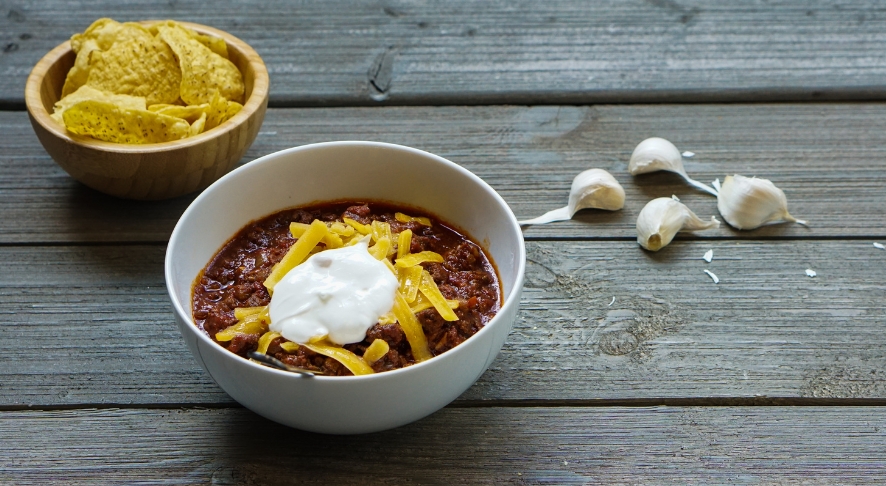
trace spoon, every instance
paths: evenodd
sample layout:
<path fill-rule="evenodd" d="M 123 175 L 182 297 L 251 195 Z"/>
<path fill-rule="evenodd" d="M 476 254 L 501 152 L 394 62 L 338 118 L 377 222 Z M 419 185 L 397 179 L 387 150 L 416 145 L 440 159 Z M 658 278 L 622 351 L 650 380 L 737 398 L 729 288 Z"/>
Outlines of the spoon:
<path fill-rule="evenodd" d="M 295 367 L 288 365 L 281 361 L 271 356 L 262 353 L 251 351 L 248 354 L 249 358 L 271 367 L 307 376 L 313 376 L 319 374 L 323 374 L 322 372 L 309 370 Z"/>

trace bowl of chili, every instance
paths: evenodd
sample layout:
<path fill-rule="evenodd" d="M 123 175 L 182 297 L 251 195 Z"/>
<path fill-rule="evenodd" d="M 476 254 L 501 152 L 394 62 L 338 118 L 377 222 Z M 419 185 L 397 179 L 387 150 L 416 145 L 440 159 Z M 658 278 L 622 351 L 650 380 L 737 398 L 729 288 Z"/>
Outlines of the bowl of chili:
<path fill-rule="evenodd" d="M 515 320 L 524 279 L 525 249 L 519 224 L 504 200 L 482 179 L 449 160 L 414 148 L 375 142 L 331 142 L 292 148 L 257 159 L 224 176 L 199 195 L 181 217 L 170 239 L 165 262 L 166 282 L 178 327 L 195 359 L 230 396 L 258 414 L 287 426 L 321 433 L 348 434 L 373 432 L 400 426 L 430 414 L 457 398 L 481 376 L 498 354 Z M 287 340 L 262 328 L 263 344 L 255 333 L 238 332 L 240 322 L 257 322 L 246 314 L 233 317 L 232 308 L 258 310 L 268 302 L 264 284 L 280 262 L 312 225 L 330 234 L 312 252 L 337 246 L 330 239 L 354 243 L 362 234 L 378 227 L 380 233 L 363 237 L 377 250 L 386 230 L 394 235 L 415 234 L 411 242 L 388 248 L 391 266 L 407 267 L 412 255 L 437 254 L 440 259 L 422 263 L 415 275 L 426 274 L 425 286 L 409 304 L 424 335 L 430 354 L 424 357 L 410 336 L 404 319 L 379 320 L 361 341 L 340 348 L 370 364 L 365 374 L 354 372 L 347 362 L 322 355 L 322 343 L 305 342 L 286 347 Z M 263 351 L 289 361 L 290 365 L 319 372 L 314 376 L 287 372 L 247 359 L 247 353 L 263 345 Z M 454 309 L 458 325 L 444 322 L 441 300 L 430 298 L 420 306 L 421 297 L 438 292 Z M 368 360 L 369 348 L 377 340 L 392 348 L 375 360 Z M 214 315 L 212 302 L 224 302 Z"/>

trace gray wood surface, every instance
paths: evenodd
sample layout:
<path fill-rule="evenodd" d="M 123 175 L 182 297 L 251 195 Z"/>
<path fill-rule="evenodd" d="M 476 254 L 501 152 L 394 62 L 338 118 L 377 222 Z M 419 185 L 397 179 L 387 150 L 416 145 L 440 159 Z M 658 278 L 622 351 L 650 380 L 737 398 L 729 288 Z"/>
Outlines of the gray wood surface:
<path fill-rule="evenodd" d="M 886 35 L 886 17 L 877 2 L 828 0 L 798 2 L 757 0 L 745 2 L 686 0 L 637 0 L 521 2 L 421 1 L 347 2 L 220 1 L 120 2 L 108 0 L 72 3 L 62 0 L 4 2 L 0 18 L 0 105 L 23 107 L 23 86 L 30 69 L 46 52 L 102 16 L 126 20 L 173 18 L 207 24 L 230 32 L 252 45 L 270 67 L 272 106 L 399 104 L 570 104 L 665 101 L 672 102 L 763 101 L 842 99 L 883 99 L 886 95 L 886 59 L 881 55 Z"/>
<path fill-rule="evenodd" d="M 562 408 L 447 408 L 423 420 L 391 431 L 363 436 L 324 436 L 283 428 L 242 409 L 205 410 L 93 410 L 0 412 L 0 481 L 24 485 L 63 481 L 67 484 L 105 483 L 249 485 L 266 484 L 502 484 L 527 485 L 642 484 L 870 484 L 882 476 L 886 458 L 886 423 L 880 408 L 757 407 Z"/>
<path fill-rule="evenodd" d="M 612 401 L 650 403 L 708 403 L 714 398 L 748 402 L 787 399 L 798 405 L 831 398 L 833 403 L 856 403 L 860 400 L 886 400 L 886 349 L 883 345 L 886 252 L 865 241 L 753 241 L 677 242 L 655 254 L 644 252 L 633 242 L 552 242 L 529 242 L 527 281 L 519 317 L 500 356 L 480 381 L 460 398 L 461 403 Z M 199 367 L 184 345 L 172 318 L 162 277 L 163 245 L 0 247 L 0 260 L 7 262 L 0 276 L 0 342 L 8 343 L 0 357 L 0 407 L 8 410 L 35 407 L 129 404 L 223 404 L 232 402 Z M 722 280 L 716 286 L 702 270 L 711 269 Z M 711 248 L 715 258 L 709 265 L 700 257 Z M 817 271 L 815 279 L 805 276 L 807 267 Z"/>
<path fill-rule="evenodd" d="M 875 101 L 886 99 L 886 11 L 877 2 L 752 0 L 747 2 L 680 0 L 492 2 L 406 0 L 303 2 L 259 1 L 77 2 L 24 0 L 0 4 L 0 315 L 0 484 L 553 484 L 873 484 L 886 475 L 886 345 L 886 253 L 871 244 L 886 243 L 886 106 Z M 376 140 L 418 147 L 461 164 L 492 184 L 522 220 L 564 205 L 572 176 L 593 166 L 609 170 L 627 190 L 627 206 L 619 212 L 584 210 L 572 221 L 527 228 L 527 279 L 520 312 L 503 351 L 478 382 L 448 407 L 419 422 L 387 432 L 357 437 L 331 437 L 284 428 L 244 410 L 212 382 L 186 350 L 172 317 L 162 273 L 166 239 L 193 196 L 152 203 L 114 200 L 79 185 L 55 165 L 37 141 L 24 110 L 24 79 L 41 56 L 98 17 L 122 19 L 175 18 L 225 29 L 252 45 L 266 61 L 271 77 L 271 106 L 260 134 L 242 163 L 287 147 L 330 140 Z M 662 173 L 631 178 L 626 163 L 638 141 L 661 135 L 695 156 L 684 161 L 689 175 L 704 182 L 733 173 L 769 178 L 786 192 L 791 213 L 812 226 L 778 225 L 742 233 L 728 228 L 683 235 L 659 253 L 644 253 L 635 243 L 635 219 L 649 199 L 675 194 L 703 218 L 717 214 L 715 198 L 691 189 L 677 175 Z M 785 103 L 829 100 L 851 103 Z M 703 270 L 719 275 L 715 285 Z M 701 258 L 712 248 L 711 264 Z"/>
<path fill-rule="evenodd" d="M 743 239 L 762 238 L 886 238 L 886 174 L 881 170 L 886 159 L 886 106 L 879 104 L 754 104 L 746 105 L 684 105 L 485 107 L 414 107 L 269 110 L 263 128 L 243 162 L 292 146 L 331 140 L 374 140 L 408 145 L 439 154 L 474 171 L 500 192 L 519 218 L 530 218 L 566 204 L 571 179 L 582 170 L 593 167 L 608 169 L 624 187 L 627 194 L 626 207 L 620 211 L 584 210 L 573 221 L 527 228 L 526 238 L 636 238 L 636 214 L 653 198 L 675 194 L 703 218 L 717 214 L 715 198 L 689 187 L 676 174 L 660 173 L 631 177 L 626 166 L 635 145 L 651 135 L 671 139 L 679 149 L 697 153 L 684 163 L 690 175 L 704 182 L 733 173 L 770 178 L 787 193 L 791 214 L 810 221 L 811 229 L 789 223 L 740 232 L 726 226 L 685 238 Z M 0 126 L 6 141 L 0 157 L 0 204 L 5 214 L 0 220 L 0 243 L 135 242 L 164 242 L 193 196 L 162 202 L 122 201 L 96 193 L 74 181 L 52 162 L 37 140 L 24 113 L 0 112 Z"/>

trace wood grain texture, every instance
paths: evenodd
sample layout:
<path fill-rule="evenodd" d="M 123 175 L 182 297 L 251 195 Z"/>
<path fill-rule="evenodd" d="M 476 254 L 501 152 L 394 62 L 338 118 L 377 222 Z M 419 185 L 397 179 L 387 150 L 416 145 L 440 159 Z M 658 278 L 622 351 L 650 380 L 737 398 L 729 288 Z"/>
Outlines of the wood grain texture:
<path fill-rule="evenodd" d="M 886 156 L 886 106 L 877 104 L 684 105 L 489 107 L 414 107 L 269 110 L 264 124 L 243 162 L 292 146 L 331 140 L 372 140 L 403 144 L 436 153 L 468 168 L 488 182 L 503 196 L 519 218 L 530 218 L 566 204 L 571 178 L 591 166 L 606 169 L 623 185 L 627 194 L 626 208 L 617 212 L 585 209 L 573 221 L 527 228 L 527 238 L 636 238 L 635 222 L 640 209 L 652 198 L 675 194 L 703 218 L 717 214 L 716 199 L 684 184 L 679 176 L 667 172 L 630 177 L 626 164 L 635 145 L 649 136 L 662 136 L 697 154 L 684 162 L 688 173 L 697 180 L 708 181 L 733 173 L 770 178 L 787 193 L 791 214 L 810 221 L 811 228 L 788 224 L 741 232 L 726 227 L 679 237 L 720 239 L 852 237 L 886 238 L 886 213 L 876 209 L 886 206 L 886 174 L 879 168 Z M 0 112 L 0 128 L 8 136 L 0 161 L 0 203 L 5 217 L 0 220 L 0 243 L 132 241 L 166 241 L 175 223 L 194 195 L 169 201 L 145 203 L 117 200 L 82 187 L 54 165 L 38 143 L 23 113 Z"/>
<path fill-rule="evenodd" d="M 328 436 L 306 433 L 276 425 L 245 410 L 103 410 L 0 412 L 0 481 L 19 485 L 42 484 L 64 480 L 65 484 L 112 483 L 245 485 L 264 484 L 512 484 L 516 485 L 653 484 L 722 484 L 733 482 L 760 484 L 869 484 L 872 478 L 882 477 L 886 463 L 886 423 L 879 408 L 857 407 L 840 409 L 808 407 L 688 408 L 532 408 L 446 409 L 415 423 L 387 432 L 358 436 Z"/>
<path fill-rule="evenodd" d="M 880 51 L 886 37 L 886 19 L 875 1 L 819 0 L 799 3 L 786 1 L 708 2 L 697 0 L 502 2 L 477 3 L 464 0 L 442 3 L 423 0 L 355 3 L 350 1 L 288 3 L 253 0 L 214 2 L 212 8 L 193 0 L 169 2 L 87 2 L 74 7 L 62 0 L 6 4 L 0 17 L 0 102 L 20 105 L 25 77 L 42 55 L 101 16 L 127 20 L 167 18 L 197 22 L 227 31 L 251 44 L 267 62 L 272 78 L 272 105 L 443 104 L 512 104 L 677 101 L 681 102 L 753 100 L 884 99 L 886 62 Z"/>
<path fill-rule="evenodd" d="M 527 279 L 519 316 L 500 356 L 475 385 L 460 398 L 462 405 L 528 401 L 567 403 L 571 401 L 685 399 L 708 403 L 708 398 L 737 398 L 742 404 L 755 397 L 793 398 L 795 403 L 816 403 L 815 399 L 886 399 L 886 347 L 883 342 L 886 253 L 867 242 L 820 241 L 676 242 L 656 254 L 644 252 L 631 242 L 554 242 L 529 242 Z M 5 267 L 0 277 L 0 342 L 7 343 L 0 357 L 0 408 L 94 404 L 231 404 L 231 399 L 213 383 L 187 351 L 173 321 L 162 273 L 164 246 L 21 247 L 0 248 Z M 717 286 L 702 271 L 710 269 L 722 279 Z M 711 248 L 715 258 L 709 265 L 700 257 Z M 806 268 L 815 269 L 817 278 L 806 277 Z"/>

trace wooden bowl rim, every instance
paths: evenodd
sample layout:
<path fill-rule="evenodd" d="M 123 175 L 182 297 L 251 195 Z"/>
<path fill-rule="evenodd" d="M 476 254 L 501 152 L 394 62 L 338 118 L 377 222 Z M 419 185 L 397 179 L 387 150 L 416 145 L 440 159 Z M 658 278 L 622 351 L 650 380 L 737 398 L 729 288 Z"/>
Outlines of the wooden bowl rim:
<path fill-rule="evenodd" d="M 253 48 L 237 37 L 227 32 L 200 24 L 181 21 L 176 22 L 202 34 L 207 34 L 224 39 L 228 46 L 232 45 L 243 54 L 254 71 L 252 91 L 239 113 L 223 123 L 196 136 L 174 141 L 146 144 L 125 144 L 96 140 L 90 137 L 71 134 L 52 118 L 42 102 L 41 85 L 49 69 L 72 50 L 69 40 L 57 46 L 45 55 L 33 68 L 26 82 L 25 96 L 26 106 L 32 117 L 46 130 L 63 141 L 101 151 L 119 153 L 160 153 L 199 145 L 209 139 L 221 136 L 233 130 L 252 116 L 266 103 L 269 91 L 269 77 L 267 69 L 261 58 Z M 138 23 L 148 26 L 166 20 L 145 20 Z"/>

